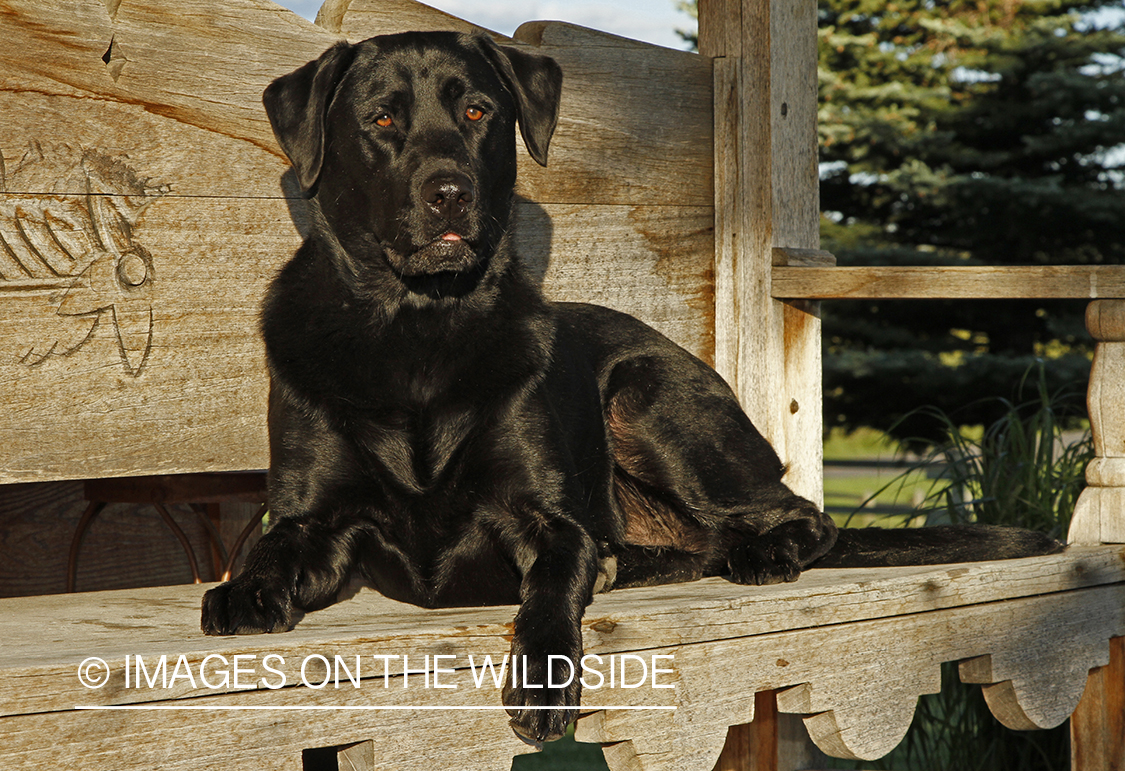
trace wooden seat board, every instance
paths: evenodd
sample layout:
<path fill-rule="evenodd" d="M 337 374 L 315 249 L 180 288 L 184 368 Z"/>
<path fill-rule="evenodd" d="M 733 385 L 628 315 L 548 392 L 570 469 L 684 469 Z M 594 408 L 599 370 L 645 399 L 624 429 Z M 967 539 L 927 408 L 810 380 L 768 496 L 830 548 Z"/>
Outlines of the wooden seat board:
<path fill-rule="evenodd" d="M 287 634 L 213 638 L 198 631 L 199 602 L 204 586 L 182 586 L 0 600 L 0 674 L 0 715 L 70 709 L 78 703 L 129 703 L 153 697 L 144 691 L 124 689 L 124 656 L 167 656 L 173 664 L 181 654 L 198 663 L 209 653 L 257 655 L 280 652 L 290 664 L 314 653 L 361 651 L 392 655 L 438 653 L 459 654 L 461 667 L 469 654 L 503 656 L 507 649 L 514 607 L 427 610 L 395 602 L 369 591 L 308 616 Z M 1031 559 L 959 565 L 863 570 L 816 570 L 805 573 L 797 584 L 742 588 L 717 577 L 687 584 L 616 591 L 598 596 L 585 615 L 584 636 L 587 652 L 604 654 L 659 648 L 894 617 L 1125 582 L 1122 547 L 1073 547 L 1063 554 Z M 104 689 L 83 689 L 76 676 L 78 665 L 89 655 L 111 662 L 117 679 Z M 217 691 L 180 682 L 160 698 L 184 698 Z"/>

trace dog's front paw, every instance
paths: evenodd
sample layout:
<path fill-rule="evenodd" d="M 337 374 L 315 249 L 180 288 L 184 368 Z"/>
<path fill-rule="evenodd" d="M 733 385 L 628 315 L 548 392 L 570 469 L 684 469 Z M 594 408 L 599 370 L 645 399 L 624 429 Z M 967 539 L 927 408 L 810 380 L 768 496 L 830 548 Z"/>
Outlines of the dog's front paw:
<path fill-rule="evenodd" d="M 288 593 L 259 580 L 238 578 L 227 582 L 206 592 L 202 601 L 201 629 L 207 635 L 226 635 L 283 632 L 292 629 L 299 620 L 300 613 L 295 610 Z"/>
<path fill-rule="evenodd" d="M 579 675 L 581 653 L 580 648 L 571 655 L 546 656 L 517 653 L 518 645 L 513 645 L 512 664 L 515 670 L 504 686 L 502 699 L 510 718 L 510 725 L 518 736 L 526 742 L 538 747 L 544 742 L 562 738 L 569 724 L 577 717 L 581 693 Z"/>
<path fill-rule="evenodd" d="M 775 537 L 768 533 L 763 536 L 749 538 L 732 549 L 728 558 L 729 577 L 732 582 L 745 585 L 764 585 L 796 581 L 802 570 L 799 560 L 797 547 L 788 539 Z"/>

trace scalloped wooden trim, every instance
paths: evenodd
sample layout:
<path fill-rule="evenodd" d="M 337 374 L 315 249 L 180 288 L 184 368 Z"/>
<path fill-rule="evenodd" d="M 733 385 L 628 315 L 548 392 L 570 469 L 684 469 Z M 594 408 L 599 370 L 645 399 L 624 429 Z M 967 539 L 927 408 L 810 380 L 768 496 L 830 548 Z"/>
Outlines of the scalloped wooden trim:
<path fill-rule="evenodd" d="M 939 691 L 941 662 L 964 660 L 962 678 L 986 684 L 986 697 L 1000 720 L 1017 729 L 1059 725 L 1075 709 L 1083 692 L 1089 670 L 1108 662 L 1108 639 L 1125 634 L 1125 583 L 1085 590 L 981 604 L 891 618 L 659 649 L 675 655 L 677 710 L 673 713 L 613 712 L 582 717 L 577 737 L 582 741 L 632 742 L 628 765 L 609 765 L 615 771 L 640 765 L 642 770 L 704 768 L 722 745 L 713 726 L 742 724 L 753 711 L 753 692 L 776 689 L 779 712 L 801 714 L 812 741 L 828 755 L 868 760 L 883 756 L 897 745 L 908 727 L 919 695 Z M 624 696 L 602 692 L 600 699 Z"/>

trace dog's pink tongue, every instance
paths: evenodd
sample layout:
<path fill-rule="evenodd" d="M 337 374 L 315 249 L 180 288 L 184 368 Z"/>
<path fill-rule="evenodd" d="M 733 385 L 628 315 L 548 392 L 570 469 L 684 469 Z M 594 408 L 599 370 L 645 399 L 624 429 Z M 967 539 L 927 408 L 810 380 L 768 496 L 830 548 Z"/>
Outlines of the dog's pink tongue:
<path fill-rule="evenodd" d="M 450 241 L 458 241 L 463 240 L 459 234 L 451 232 L 447 232 L 441 236 L 441 240 Z"/>

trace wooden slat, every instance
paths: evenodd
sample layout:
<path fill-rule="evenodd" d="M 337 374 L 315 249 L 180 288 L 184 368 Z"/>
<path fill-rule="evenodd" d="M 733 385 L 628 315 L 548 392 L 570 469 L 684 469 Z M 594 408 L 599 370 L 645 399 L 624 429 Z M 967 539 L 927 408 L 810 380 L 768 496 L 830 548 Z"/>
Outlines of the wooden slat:
<path fill-rule="evenodd" d="M 831 267 L 836 265 L 836 257 L 830 252 L 816 248 L 775 247 L 772 250 L 772 263 L 774 267 L 784 266 L 789 267 Z"/>
<path fill-rule="evenodd" d="M 470 682 L 455 690 L 423 690 L 419 676 L 404 690 L 401 677 L 389 679 L 388 688 L 367 686 L 361 689 L 328 687 L 320 691 L 301 688 L 300 705 L 327 708 L 315 711 L 262 710 L 265 706 L 293 704 L 293 695 L 258 689 L 233 696 L 192 699 L 192 706 L 204 708 L 231 705 L 255 708 L 247 711 L 126 711 L 106 712 L 74 711 L 0 719 L 5 739 L 0 746 L 0 762 L 6 771 L 41 771 L 54 768 L 70 771 L 215 771 L 303 771 L 303 750 L 338 746 L 374 738 L 379 771 L 456 768 L 465 771 L 510 771 L 513 756 L 535 751 L 516 737 L 502 711 L 445 710 L 371 710 L 378 703 L 404 704 L 403 698 L 431 706 L 472 707 L 483 701 Z M 491 686 L 486 693 L 497 696 Z"/>
<path fill-rule="evenodd" d="M 785 459 L 782 411 L 775 397 L 784 390 L 782 365 L 782 310 L 767 294 L 772 231 L 771 120 L 770 104 L 771 60 L 768 0 L 715 0 L 701 11 L 700 52 L 716 58 L 714 75 L 716 255 L 716 363 L 720 374 L 730 382 L 747 415 Z"/>
<path fill-rule="evenodd" d="M 515 38 L 558 60 L 565 77 L 559 124 L 551 143 L 549 166 L 543 169 L 521 153 L 519 191 L 540 202 L 623 203 L 646 205 L 713 206 L 713 187 L 711 61 L 698 55 L 655 46 L 648 46 L 572 25 L 554 22 L 522 25 Z"/>
<path fill-rule="evenodd" d="M 585 705 L 678 707 L 674 712 L 606 710 L 579 722 L 579 739 L 615 743 L 613 767 L 676 771 L 711 768 L 726 737 L 726 726 L 754 719 L 754 691 L 778 689 L 778 708 L 817 716 L 804 720 L 814 738 L 834 753 L 869 756 L 893 747 L 919 693 L 936 688 L 938 662 L 988 655 L 993 678 L 1012 680 L 1015 703 L 1038 721 L 1060 720 L 1080 695 L 1086 668 L 1107 662 L 1105 640 L 1125 630 L 1125 574 L 1118 548 L 1097 547 L 1023 561 L 871 571 L 812 571 L 795 584 L 752 589 L 717 580 L 600 595 L 587 612 L 583 633 L 588 654 L 667 654 L 674 689 L 586 689 Z M 152 756 L 164 756 L 162 768 L 193 771 L 213 762 L 212 749 L 198 747 L 197 736 L 215 715 L 168 712 L 73 714 L 73 706 L 147 702 L 207 705 L 485 705 L 498 701 L 494 687 L 472 688 L 466 657 L 505 654 L 513 608 L 423 611 L 367 592 L 312 615 L 286 635 L 210 638 L 198 634 L 199 586 L 0 601 L 0 715 L 0 731 L 16 740 L 0 749 L 4 769 L 42 768 L 48 758 L 64 768 L 151 768 Z M 373 739 L 392 768 L 411 768 L 405 759 L 426 755 L 439 745 L 469 769 L 493 769 L 514 744 L 505 742 L 505 719 L 495 711 L 443 720 L 461 735 L 449 737 L 428 712 L 316 715 L 317 720 L 275 712 L 223 714 L 224 736 L 258 735 L 233 756 L 250 765 L 271 745 L 283 756 L 302 746 L 332 746 Z M 205 654 L 241 655 L 259 678 L 277 679 L 260 664 L 268 653 L 282 657 L 272 664 L 296 684 L 306 655 L 361 657 L 409 655 L 412 667 L 428 654 L 456 655 L 449 678 L 459 689 L 403 689 L 399 679 L 383 683 L 381 664 L 368 672 L 360 687 L 239 691 L 232 684 L 192 688 L 183 676 L 169 688 L 124 688 L 124 656 L 167 657 L 174 664 L 182 653 L 196 672 Z M 78 664 L 88 656 L 102 656 L 114 674 L 105 688 L 84 690 L 78 680 Z M 261 768 L 295 768 L 277 759 L 262 762 Z M 390 678 L 403 674 L 401 660 L 390 660 Z M 279 732 L 277 742 L 263 741 L 262 730 Z M 835 652 L 831 667 L 822 666 L 826 649 Z"/>
<path fill-rule="evenodd" d="M 714 59 L 716 262 L 716 368 L 735 388 L 744 409 L 789 466 L 786 482 L 798 492 L 816 502 L 822 501 L 821 386 L 819 309 L 812 303 L 781 303 L 768 296 L 774 249 L 787 246 L 806 253 L 819 247 L 818 181 L 816 170 L 815 92 L 816 88 L 815 3 L 760 0 L 715 0 L 700 9 L 700 50 Z"/>
<path fill-rule="evenodd" d="M 773 267 L 771 294 L 778 298 L 832 299 L 1030 299 L 1043 298 L 1076 299 L 1125 298 L 1125 266 L 1019 266 L 1007 267 L 958 266 L 950 267 Z"/>
<path fill-rule="evenodd" d="M 377 34 L 391 34 L 421 30 L 446 30 L 470 33 L 485 33 L 502 42 L 508 42 L 509 38 L 414 0 L 326 0 L 318 11 L 315 23 L 327 30 L 355 42 Z"/>
<path fill-rule="evenodd" d="M 585 705 L 678 707 L 674 712 L 605 711 L 579 721 L 579 739 L 619 743 L 606 753 L 614 767 L 653 771 L 711 768 L 723 744 L 727 726 L 754 719 L 754 691 L 777 689 L 781 711 L 803 713 L 813 737 L 838 754 L 867 756 L 890 748 L 910 718 L 916 695 L 934 689 L 940 661 L 988 656 L 991 676 L 1013 681 L 1013 701 L 1039 724 L 1064 718 L 1085 682 L 1085 668 L 1106 663 L 1106 640 L 1125 631 L 1125 572 L 1117 548 L 1072 549 L 1063 555 L 1000 563 L 861 571 L 810 571 L 797 584 L 750 589 L 715 579 L 687 585 L 628 590 L 597 597 L 584 620 L 585 649 L 594 654 L 668 655 L 670 689 L 586 689 Z M 0 748 L 0 764 L 11 769 L 40 768 L 51 758 L 59 768 L 151 768 L 150 753 L 162 753 L 163 768 L 185 771 L 207 768 L 215 752 L 244 747 L 233 755 L 243 767 L 294 768 L 291 755 L 301 747 L 332 746 L 372 739 L 387 768 L 410 768 L 438 746 L 467 769 L 496 769 L 513 747 L 501 712 L 470 713 L 435 723 L 431 712 L 323 713 L 314 720 L 290 713 L 222 713 L 224 736 L 201 748 L 197 735 L 218 718 L 210 713 L 71 713 L 77 704 L 296 705 L 487 705 L 499 703 L 494 687 L 473 688 L 467 657 L 505 654 L 513 608 L 423 610 L 367 592 L 307 617 L 292 633 L 208 639 L 197 631 L 200 587 L 187 586 L 63 597 L 0 600 L 0 714 L 0 731 L 12 740 Z M 267 653 L 282 657 L 270 665 L 286 674 L 288 684 L 300 683 L 300 666 L 308 656 L 364 657 L 362 687 L 240 691 L 233 682 L 194 686 L 182 675 L 170 688 L 124 687 L 124 656 L 142 655 L 151 666 L 162 654 L 173 665 L 182 654 L 195 672 L 209 654 L 242 658 L 257 678 L 278 679 L 262 665 Z M 451 690 L 421 687 L 422 675 L 408 675 L 417 688 L 402 688 L 402 659 L 390 660 L 388 688 L 371 655 L 409 656 L 411 669 L 433 654 L 452 655 Z M 107 661 L 113 676 L 103 688 L 85 689 L 78 682 L 77 667 L 89 655 Z M 823 651 L 834 651 L 832 666 L 824 667 Z M 239 733 L 257 739 L 238 744 Z M 275 758 L 259 760 L 272 746 Z M 457 727 L 453 737 L 441 725 Z"/>
<path fill-rule="evenodd" d="M 1019 600 L 1003 605 L 972 605 L 893 619 L 637 650 L 636 654 L 669 656 L 668 691 L 650 688 L 586 690 L 585 704 L 611 707 L 579 720 L 578 739 L 611 743 L 612 767 L 659 771 L 705 771 L 713 766 L 726 737 L 726 723 L 753 716 L 755 691 L 779 688 L 779 709 L 815 713 L 805 720 L 814 738 L 838 754 L 870 756 L 893 747 L 909 722 L 917 695 L 937 688 L 940 662 L 968 655 L 1050 653 L 1030 644 L 1049 633 L 1055 657 L 1076 656 L 1059 686 L 1034 691 L 1055 720 L 1075 695 L 1070 682 L 1083 666 L 1099 664 L 1099 639 L 1125 627 L 1120 611 L 1125 599 L 1121 584 Z M 465 668 L 443 676 L 455 689 L 424 688 L 421 674 L 384 679 L 379 666 L 356 688 L 346 681 L 317 690 L 300 687 L 250 690 L 153 703 L 148 706 L 237 707 L 364 707 L 364 711 L 125 712 L 54 712 L 1 718 L 0 727 L 8 740 L 0 749 L 3 768 L 19 771 L 55 766 L 81 771 L 111 767 L 120 771 L 160 767 L 169 771 L 200 771 L 220 764 L 232 768 L 299 769 L 300 749 L 373 740 L 383 768 L 396 771 L 452 762 L 469 771 L 500 771 L 521 748 L 500 711 L 467 711 L 452 719 L 444 707 L 487 706 L 499 697 L 491 683 L 477 690 Z M 349 645 L 311 647 L 309 655 L 340 656 L 350 664 L 358 654 L 370 665 L 373 653 L 402 653 L 365 638 L 360 624 Z M 489 650 L 485 640 L 467 640 L 463 633 L 412 651 L 419 666 L 423 654 Z M 263 648 L 228 648 L 228 672 L 234 655 L 259 651 L 257 659 L 242 658 L 241 668 L 275 680 L 261 665 Z M 1023 664 L 1006 672 L 1026 688 L 1028 669 L 1048 661 L 1025 656 Z M 271 637 L 273 652 L 287 660 L 298 651 L 284 644 L 289 635 Z M 432 710 L 365 711 L 381 705 L 436 707 Z M 676 710 L 635 711 L 612 707 L 676 706 Z M 823 667 L 823 651 L 834 651 L 833 667 Z M 1010 612 L 1006 624 L 995 624 L 997 612 Z M 75 661 L 65 676 L 77 680 Z"/>
<path fill-rule="evenodd" d="M 555 300 L 594 303 L 609 306 L 641 318 L 708 363 L 714 360 L 714 294 L 712 209 L 681 207 L 534 204 L 523 200 L 517 206 L 515 245 L 521 256 L 536 275 L 542 275 L 547 296 Z"/>
<path fill-rule="evenodd" d="M 7 417 L 0 425 L 0 482 L 263 468 L 268 465 L 264 419 L 266 395 L 263 354 L 257 331 L 257 307 L 267 280 L 299 242 L 284 199 L 166 198 L 148 207 L 128 233 L 131 249 L 141 249 L 152 258 L 143 283 L 125 292 L 115 272 L 116 254 L 97 247 L 82 255 L 74 270 L 48 290 L 33 293 L 11 290 L 0 281 L 0 302 L 6 310 L 0 321 L 0 337 L 6 356 L 0 366 Z"/>
<path fill-rule="evenodd" d="M 268 464 L 264 419 L 266 384 L 256 311 L 268 280 L 299 244 L 299 234 L 290 219 L 298 200 L 168 197 L 156 199 L 128 235 L 152 257 L 152 276 L 135 296 L 121 293 L 112 274 L 112 255 L 92 249 L 80 252 L 71 275 L 13 282 L 0 279 L 0 338 L 7 358 L 0 366 L 5 385 L 6 418 L 0 425 L 0 482 L 263 468 Z M 710 210 L 689 208 L 540 206 L 520 204 L 517 244 L 554 298 L 599 302 L 644 318 L 706 360 L 713 356 Z M 16 205 L 84 212 L 84 199 L 22 197 Z M 120 345 L 116 330 L 133 331 Z M 20 233 L 0 221 L 0 233 Z"/>
<path fill-rule="evenodd" d="M 580 718 L 576 736 L 580 741 L 630 742 L 639 768 L 652 771 L 706 768 L 703 753 L 690 743 L 697 735 L 712 741 L 715 723 L 742 719 L 754 707 L 748 691 L 777 690 L 778 710 L 801 715 L 812 739 L 831 756 L 870 759 L 884 755 L 898 744 L 910 724 L 918 696 L 939 690 L 941 662 L 986 656 L 996 665 L 997 687 L 1012 692 L 1015 701 L 1043 727 L 1060 724 L 1080 700 L 1088 669 L 1108 661 L 1108 639 L 1125 626 L 1125 586 L 1118 584 L 1079 592 L 1015 599 L 995 604 L 962 606 L 930 613 L 662 649 L 652 652 L 674 651 L 683 691 L 691 693 L 691 702 L 673 712 L 671 726 L 654 727 L 644 714 L 614 711 L 592 719 L 588 729 Z M 824 666 L 825 651 L 832 651 L 832 667 Z M 650 694 L 633 695 L 636 704 Z"/>
<path fill-rule="evenodd" d="M 312 653 L 363 646 L 364 656 L 376 649 L 389 654 L 446 652 L 503 655 L 514 608 L 427 610 L 395 602 L 369 591 L 306 618 L 294 631 L 283 635 L 213 638 L 203 636 L 198 629 L 200 587 L 184 586 L 87 595 L 81 600 L 60 596 L 0 600 L 0 673 L 21 673 L 20 678 L 0 677 L 0 715 L 69 709 L 81 698 L 92 704 L 123 704 L 224 692 L 180 683 L 165 695 L 113 687 L 90 692 L 78 683 L 74 669 L 84 656 L 100 656 L 119 669 L 126 655 L 188 657 L 197 663 L 207 653 L 283 654 L 290 663 Z M 1125 582 L 1119 547 L 1080 547 L 1057 556 L 951 566 L 864 570 L 818 570 L 805 573 L 797 584 L 753 588 L 736 586 L 719 578 L 689 584 L 626 590 L 598 596 L 585 615 L 584 635 L 587 651 L 602 654 L 742 637 L 908 615 L 996 601 Z M 299 671 L 289 670 L 289 681 L 299 680 Z"/>
<path fill-rule="evenodd" d="M 277 151 L 260 100 L 262 89 L 273 78 L 318 55 L 339 38 L 266 0 L 232 0 L 220 3 L 209 0 L 182 0 L 173 13 L 159 0 L 135 0 L 107 3 L 102 0 L 78 0 L 64 4 L 19 0 L 3 0 L 6 44 L 0 55 L 0 66 L 15 79 L 8 84 L 31 90 L 24 77 L 30 74 L 50 85 L 47 93 L 78 96 L 94 93 L 132 104 L 141 104 L 166 117 Z M 65 141 L 67 134 L 57 134 L 58 141 Z M 27 137 L 44 142 L 49 137 Z"/>

